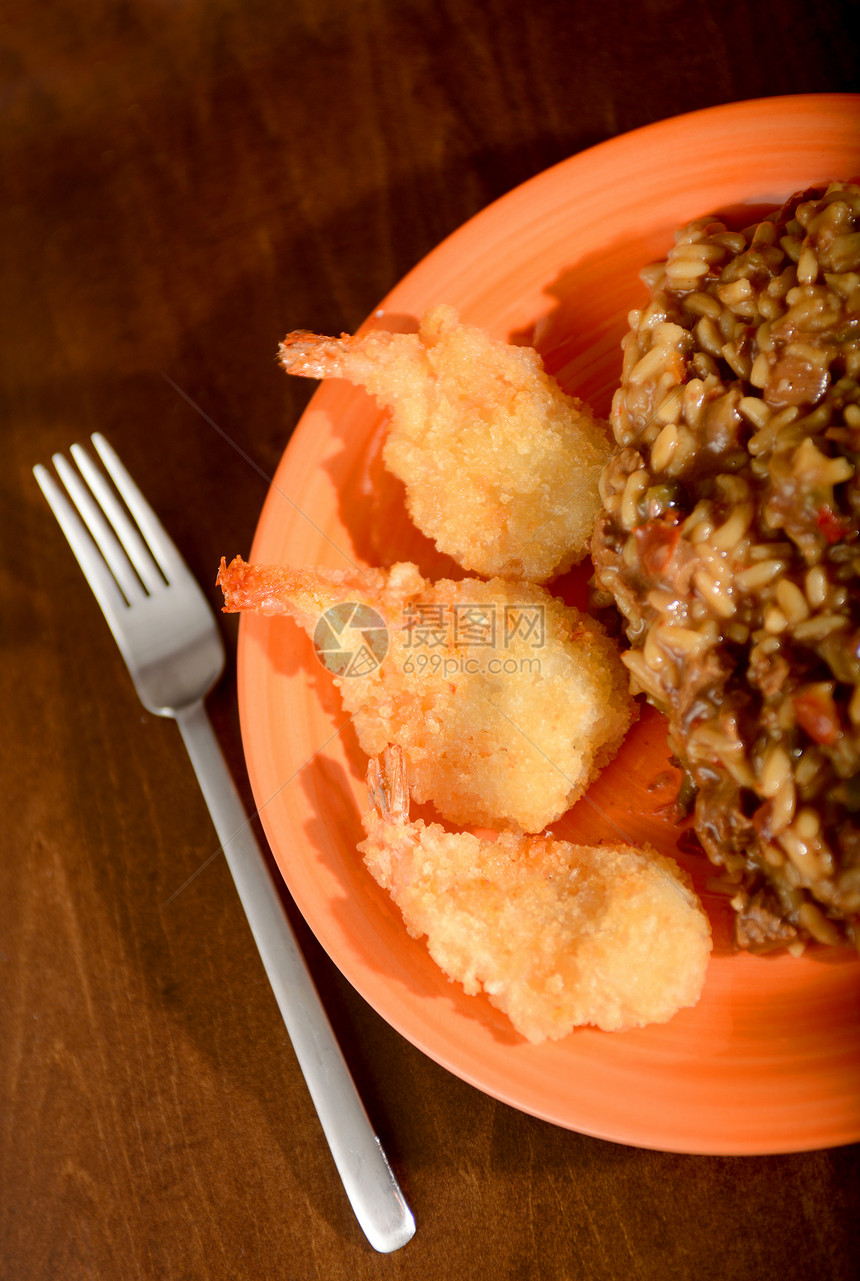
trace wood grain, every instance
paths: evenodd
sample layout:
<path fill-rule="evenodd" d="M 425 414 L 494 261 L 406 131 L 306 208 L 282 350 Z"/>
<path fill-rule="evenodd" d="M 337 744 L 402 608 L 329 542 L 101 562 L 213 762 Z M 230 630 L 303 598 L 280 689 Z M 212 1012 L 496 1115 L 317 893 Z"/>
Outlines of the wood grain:
<path fill-rule="evenodd" d="M 0 391 L 2 419 L 0 614 L 0 759 L 5 802 L 0 865 L 0 1277 L 5 1281 L 375 1277 L 568 1281 L 577 1278 L 851 1278 L 858 1249 L 858 1148 L 755 1159 L 699 1158 L 629 1149 L 553 1128 L 496 1103 L 437 1067 L 385 1025 L 342 980 L 290 909 L 337 1030 L 419 1223 L 415 1240 L 388 1259 L 372 1253 L 347 1207 L 175 727 L 143 713 L 99 613 L 31 477 L 31 466 L 98 429 L 109 435 L 212 596 L 219 555 L 248 551 L 269 478 L 311 389 L 276 370 L 276 342 L 289 328 L 352 329 L 432 246 L 490 200 L 576 150 L 658 118 L 732 99 L 802 91 L 857 90 L 857 45 L 848 5 L 645 0 L 638 6 L 514 0 L 48 0 L 37 7 L 13 0 L 0 19 L 3 119 L 0 135 Z M 210 700 L 215 724 L 248 804 L 232 676 Z M 223 631 L 235 655 L 235 619 Z"/>

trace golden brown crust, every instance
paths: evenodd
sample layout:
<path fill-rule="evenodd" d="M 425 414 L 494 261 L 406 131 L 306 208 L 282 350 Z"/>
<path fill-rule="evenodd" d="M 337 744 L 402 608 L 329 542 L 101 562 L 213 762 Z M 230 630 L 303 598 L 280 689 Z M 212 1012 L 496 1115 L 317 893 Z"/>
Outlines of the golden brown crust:
<path fill-rule="evenodd" d="M 483 990 L 522 1035 L 534 1043 L 565 1036 L 575 1027 L 588 1023 L 606 1030 L 623 1030 L 665 1020 L 699 1000 L 712 945 L 708 919 L 686 876 L 674 862 L 651 849 L 624 845 L 578 846 L 546 836 L 500 835 L 496 841 L 466 833 L 449 833 L 437 824 L 407 821 L 399 784 L 403 766 L 395 749 L 370 767 L 371 794 L 383 802 L 363 818 L 368 837 L 359 847 L 373 876 L 392 896 L 412 937 L 426 936 L 429 953 L 444 972 L 470 995 Z"/>
<path fill-rule="evenodd" d="M 397 742 L 407 755 L 413 796 L 418 801 L 431 800 L 451 821 L 538 831 L 561 816 L 582 794 L 597 772 L 615 753 L 637 713 L 616 648 L 598 624 L 536 586 L 499 579 L 426 582 L 411 563 L 365 572 L 299 571 L 277 566 L 248 566 L 237 560 L 218 575 L 232 608 L 291 615 L 312 637 L 324 611 L 354 601 L 376 610 L 387 630 L 388 650 L 381 665 L 370 664 L 361 674 L 334 674 L 346 709 L 353 717 L 362 749 L 370 756 Z"/>
<path fill-rule="evenodd" d="M 545 582 L 584 558 L 599 505 L 598 474 L 610 455 L 608 427 L 580 401 L 567 395 L 545 371 L 537 351 L 495 340 L 479 329 L 461 324 L 452 308 L 439 305 L 426 313 L 416 334 L 372 331 L 352 337 L 331 338 L 299 331 L 286 335 L 278 356 L 288 373 L 322 378 L 341 377 L 361 386 L 392 412 L 382 458 L 390 471 L 405 483 L 408 511 L 417 527 L 466 569 L 484 575 Z"/>

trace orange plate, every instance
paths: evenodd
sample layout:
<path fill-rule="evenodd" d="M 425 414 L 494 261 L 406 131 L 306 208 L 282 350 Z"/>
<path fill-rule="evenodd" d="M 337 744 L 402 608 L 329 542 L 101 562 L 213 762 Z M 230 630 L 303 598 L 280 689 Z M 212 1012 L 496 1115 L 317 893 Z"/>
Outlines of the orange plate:
<path fill-rule="evenodd" d="M 239 667 L 242 725 L 250 777 L 266 832 L 290 892 L 329 955 L 362 995 L 394 1028 L 443 1066 L 492 1096 L 561 1126 L 624 1143 L 694 1153 L 770 1153 L 831 1146 L 860 1139 L 860 962 L 827 952 L 799 959 L 732 955 L 720 902 L 704 895 L 715 926 L 716 946 L 701 1002 L 664 1025 L 616 1035 L 583 1028 L 561 1041 L 534 1048 L 482 997 L 467 997 L 433 965 L 422 942 L 409 939 L 396 910 L 366 872 L 357 853 L 366 763 L 329 680 L 304 635 L 290 621 L 245 617 L 241 626 Z M 715 211 L 774 203 L 810 183 L 860 174 L 860 94 L 772 98 L 718 107 L 657 123 L 574 156 L 503 197 L 443 242 L 396 287 L 367 324 L 411 328 L 429 304 L 451 302 L 465 320 L 506 338 L 534 342 L 565 386 L 606 414 L 618 376 L 627 312 L 645 297 L 638 270 L 667 251 L 678 224 Z M 382 415 L 368 395 L 336 380 L 319 388 L 289 444 L 264 507 L 251 555 L 255 561 L 345 567 L 353 560 L 381 564 L 412 558 L 432 577 L 451 568 L 409 524 L 399 489 L 378 462 Z M 625 835 L 675 854 L 677 831 L 659 812 L 667 797 L 669 767 L 661 718 L 649 710 L 592 790 L 554 829 L 563 837 L 586 840 Z M 701 886 L 706 872 L 687 862 Z"/>

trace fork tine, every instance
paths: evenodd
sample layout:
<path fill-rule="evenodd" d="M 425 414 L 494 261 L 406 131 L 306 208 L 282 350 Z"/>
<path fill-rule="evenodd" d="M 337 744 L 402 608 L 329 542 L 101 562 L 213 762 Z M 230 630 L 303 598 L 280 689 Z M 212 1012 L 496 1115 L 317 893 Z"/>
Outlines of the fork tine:
<path fill-rule="evenodd" d="M 80 471 L 113 528 L 121 545 L 145 586 L 150 593 L 164 587 L 164 580 L 145 543 L 112 492 L 104 477 L 85 450 L 76 443 L 70 451 Z"/>
<path fill-rule="evenodd" d="M 121 545 L 97 504 L 78 473 L 73 468 L 64 455 L 57 453 L 52 456 L 52 462 L 72 501 L 129 604 L 143 597 L 143 589 Z"/>
<path fill-rule="evenodd" d="M 70 503 L 45 467 L 39 463 L 33 469 L 33 473 L 59 524 L 105 616 L 113 628 L 113 620 L 127 608 L 126 600 L 102 557 Z"/>
<path fill-rule="evenodd" d="M 183 559 L 147 501 L 111 446 L 101 433 L 93 433 L 92 441 L 113 482 L 141 530 L 151 553 L 168 582 L 178 577 L 185 577 L 189 572 Z"/>

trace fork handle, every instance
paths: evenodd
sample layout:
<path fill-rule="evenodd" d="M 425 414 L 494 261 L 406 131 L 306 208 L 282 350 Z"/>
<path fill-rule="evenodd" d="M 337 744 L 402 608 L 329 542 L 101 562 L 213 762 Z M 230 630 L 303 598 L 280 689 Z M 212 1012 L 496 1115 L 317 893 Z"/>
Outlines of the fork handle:
<path fill-rule="evenodd" d="M 246 915 L 296 1055 L 352 1208 L 369 1242 L 378 1251 L 388 1253 L 403 1246 L 414 1234 L 415 1222 L 362 1103 L 304 959 L 261 850 L 255 838 L 202 701 L 176 713 L 176 719 L 205 798 Z"/>

